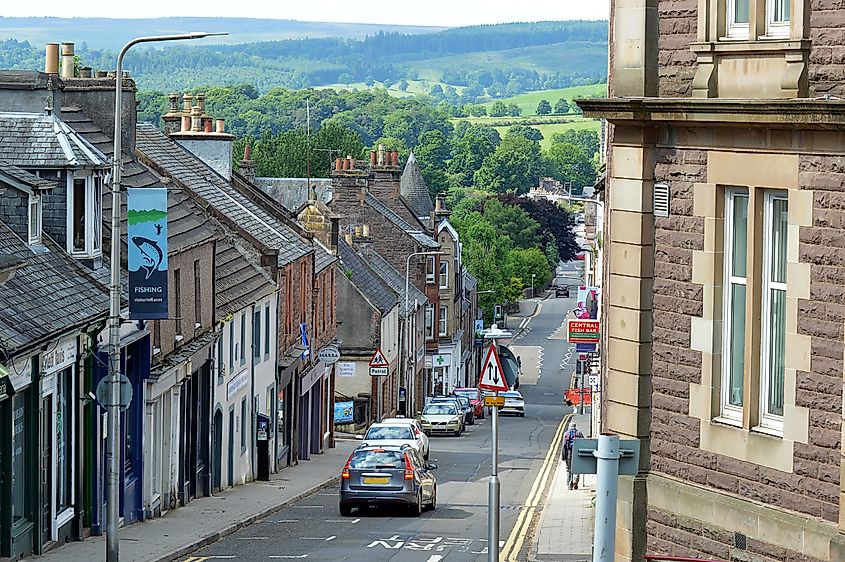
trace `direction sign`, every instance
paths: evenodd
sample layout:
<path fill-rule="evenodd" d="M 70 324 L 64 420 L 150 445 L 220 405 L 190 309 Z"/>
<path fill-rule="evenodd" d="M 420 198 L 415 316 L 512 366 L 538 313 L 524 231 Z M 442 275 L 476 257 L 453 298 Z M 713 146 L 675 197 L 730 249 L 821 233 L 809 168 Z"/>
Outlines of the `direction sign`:
<path fill-rule="evenodd" d="M 504 396 L 484 396 L 484 405 L 487 407 L 504 407 L 505 398 Z"/>
<path fill-rule="evenodd" d="M 386 367 L 372 367 L 372 365 L 369 369 L 370 376 L 375 377 L 385 377 L 389 375 L 389 368 L 385 366 Z"/>
<path fill-rule="evenodd" d="M 491 344 L 488 351 L 482 370 L 481 380 L 479 383 L 479 388 L 495 391 L 499 391 L 503 392 L 509 390 L 508 384 L 505 378 L 504 374 L 498 354 L 496 350 L 495 344 Z"/>
<path fill-rule="evenodd" d="M 380 349 L 377 349 L 373 355 L 369 363 L 369 367 L 388 367 L 389 363 L 384 355 Z"/>

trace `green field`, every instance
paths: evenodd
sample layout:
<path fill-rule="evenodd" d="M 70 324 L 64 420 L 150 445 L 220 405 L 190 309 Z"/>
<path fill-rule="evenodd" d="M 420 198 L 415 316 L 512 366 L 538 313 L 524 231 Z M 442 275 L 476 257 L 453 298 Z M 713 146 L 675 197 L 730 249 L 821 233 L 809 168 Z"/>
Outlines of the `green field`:
<path fill-rule="evenodd" d="M 428 94 L 434 85 L 438 84 L 444 89 L 448 84 L 438 81 L 421 79 L 423 80 L 408 80 L 408 88 L 404 91 L 399 89 L 398 82 L 392 84 L 388 91 L 391 96 L 398 97 L 409 97 L 418 94 Z M 364 82 L 352 82 L 354 83 L 344 84 L 338 83 L 326 85 L 316 86 L 315 89 L 358 90 L 363 90 L 368 88 Z M 383 88 L 383 83 L 376 81 L 373 88 Z M 457 92 L 461 93 L 465 87 L 462 86 L 454 86 Z"/>
<path fill-rule="evenodd" d="M 569 129 L 582 129 L 593 130 L 599 133 L 601 125 L 599 120 L 593 119 L 585 119 L 580 116 L 572 115 L 567 117 L 568 122 L 562 123 L 534 124 L 528 125 L 534 128 L 540 130 L 544 138 L 540 143 L 542 148 L 547 150 L 550 145 L 552 137 L 555 133 L 562 132 Z M 509 118 L 488 118 L 463 118 L 452 120 L 454 121 L 465 120 L 474 123 L 491 124 L 505 120 L 514 121 L 514 124 L 519 124 L 519 121 L 537 120 L 536 116 L 531 119 Z M 503 126 L 493 125 L 502 137 L 511 125 Z"/>
<path fill-rule="evenodd" d="M 553 106 L 559 98 L 564 98 L 571 102 L 574 98 L 585 97 L 607 96 L 607 84 L 592 84 L 594 85 L 581 86 L 559 89 L 534 91 L 508 98 L 494 101 L 501 101 L 507 104 L 514 103 L 520 107 L 523 116 L 536 115 L 537 104 L 544 98 Z M 489 107 L 494 102 L 492 101 L 485 104 Z"/>

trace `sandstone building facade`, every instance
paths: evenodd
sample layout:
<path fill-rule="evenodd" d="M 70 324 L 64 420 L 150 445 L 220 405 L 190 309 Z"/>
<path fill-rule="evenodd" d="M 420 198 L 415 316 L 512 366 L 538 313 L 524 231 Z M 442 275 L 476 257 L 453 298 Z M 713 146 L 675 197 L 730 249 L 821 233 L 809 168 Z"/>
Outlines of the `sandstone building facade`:
<path fill-rule="evenodd" d="M 605 117 L 611 125 L 608 164 L 605 288 L 603 429 L 643 440 L 640 474 L 620 480 L 616 560 L 643 560 L 646 553 L 748 561 L 845 561 L 845 503 L 843 493 L 843 342 L 845 278 L 845 100 L 845 6 L 824 0 L 616 0 L 611 3 L 610 97 L 580 103 L 587 115 Z"/>

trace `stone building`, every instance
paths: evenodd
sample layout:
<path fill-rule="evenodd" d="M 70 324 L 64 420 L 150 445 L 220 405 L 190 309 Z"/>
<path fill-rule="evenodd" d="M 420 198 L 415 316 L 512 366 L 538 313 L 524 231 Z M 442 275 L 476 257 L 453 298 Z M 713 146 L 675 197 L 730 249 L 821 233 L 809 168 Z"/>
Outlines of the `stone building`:
<path fill-rule="evenodd" d="M 752 561 L 845 561 L 845 503 L 843 493 L 843 344 L 845 256 L 842 228 L 845 221 L 843 134 L 845 127 L 843 32 L 845 10 L 840 3 L 823 1 L 661 0 L 651 3 L 617 0 L 611 4 L 610 98 L 580 102 L 587 116 L 604 117 L 612 124 L 607 167 L 609 219 L 605 226 L 605 308 L 602 430 L 639 438 L 643 447 L 638 476 L 620 479 L 616 560 L 641 560 L 650 553 Z"/>

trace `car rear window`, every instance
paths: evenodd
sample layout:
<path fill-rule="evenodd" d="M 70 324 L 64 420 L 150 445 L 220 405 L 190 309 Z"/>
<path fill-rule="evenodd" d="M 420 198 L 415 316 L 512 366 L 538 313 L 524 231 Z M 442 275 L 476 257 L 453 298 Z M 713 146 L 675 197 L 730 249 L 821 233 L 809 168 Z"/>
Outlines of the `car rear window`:
<path fill-rule="evenodd" d="M 464 397 L 471 400 L 477 398 L 477 391 L 457 391 L 456 389 L 455 393 L 457 396 Z"/>
<path fill-rule="evenodd" d="M 350 468 L 359 469 L 394 468 L 400 469 L 405 467 L 404 454 L 398 451 L 372 450 L 363 450 L 357 451 L 353 454 L 349 464 Z"/>
<path fill-rule="evenodd" d="M 409 426 L 406 425 L 402 426 L 393 426 L 371 427 L 367 433 L 365 439 L 381 439 L 404 440 L 408 440 L 413 439 L 413 435 Z"/>
<path fill-rule="evenodd" d="M 453 404 L 444 403 L 440 404 L 430 404 L 426 406 L 423 411 L 424 414 L 439 415 L 453 415 L 457 413 L 457 409 Z"/>

